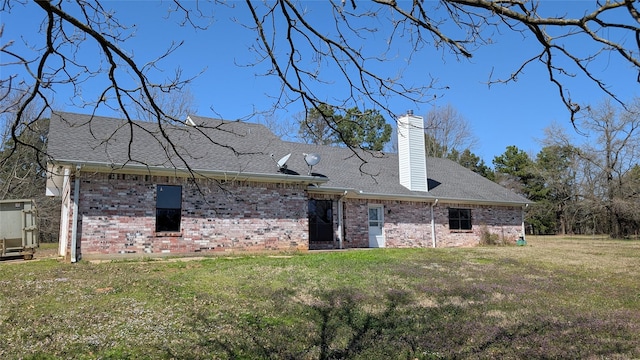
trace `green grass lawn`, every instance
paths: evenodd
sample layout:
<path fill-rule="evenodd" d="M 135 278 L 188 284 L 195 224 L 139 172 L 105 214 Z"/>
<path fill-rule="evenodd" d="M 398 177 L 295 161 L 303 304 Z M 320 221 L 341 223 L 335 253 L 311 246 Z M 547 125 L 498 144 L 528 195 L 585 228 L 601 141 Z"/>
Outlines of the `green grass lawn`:
<path fill-rule="evenodd" d="M 298 254 L 283 256 L 214 257 L 196 261 L 163 261 L 147 260 L 68 264 L 52 259 L 16 263 L 0 262 L 0 359 L 120 359 L 124 358 L 157 359 L 360 359 L 543 358 L 621 359 L 640 358 L 640 242 L 568 238 L 528 238 L 528 246 L 443 249 L 371 250 Z"/>

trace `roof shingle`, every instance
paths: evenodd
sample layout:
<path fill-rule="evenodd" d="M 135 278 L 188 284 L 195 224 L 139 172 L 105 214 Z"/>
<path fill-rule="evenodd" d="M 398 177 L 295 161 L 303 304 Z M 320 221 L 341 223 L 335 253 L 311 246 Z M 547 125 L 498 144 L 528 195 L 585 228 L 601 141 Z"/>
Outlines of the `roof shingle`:
<path fill-rule="evenodd" d="M 277 160 L 288 153 L 292 154 L 287 163 L 289 174 L 309 175 L 309 169 L 304 160 L 303 153 L 319 153 L 321 162 L 313 168 L 313 174 L 328 178 L 318 189 L 348 190 L 391 198 L 414 197 L 430 200 L 438 199 L 473 203 L 528 204 L 529 200 L 447 159 L 427 158 L 427 170 L 429 189 L 428 193 L 411 191 L 399 184 L 398 169 L 398 155 L 376 152 L 354 151 L 347 148 L 286 142 L 277 137 L 263 125 L 190 116 L 197 127 L 165 124 L 161 127 L 156 123 L 125 120 L 114 118 L 59 112 L 52 114 L 47 150 L 54 161 L 77 164 L 93 163 L 117 166 L 127 166 L 134 165 L 184 170 L 188 166 L 193 170 L 223 171 L 249 173 L 255 176 L 278 174 Z"/>

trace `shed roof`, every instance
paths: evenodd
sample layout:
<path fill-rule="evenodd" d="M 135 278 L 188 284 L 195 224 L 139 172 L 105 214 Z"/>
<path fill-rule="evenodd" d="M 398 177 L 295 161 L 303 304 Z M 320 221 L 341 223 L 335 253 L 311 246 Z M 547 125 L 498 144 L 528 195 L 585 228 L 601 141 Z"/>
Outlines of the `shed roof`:
<path fill-rule="evenodd" d="M 414 199 L 418 201 L 443 201 L 467 203 L 524 205 L 531 201 L 449 160 L 440 158 L 427 158 L 428 192 L 411 191 L 400 185 L 398 174 L 398 155 L 391 153 L 356 151 L 342 147 L 306 144 L 282 141 L 263 125 L 236 121 L 227 121 L 196 116 L 189 117 L 197 126 L 176 125 L 137 121 L 56 111 L 52 116 L 48 141 L 48 151 L 54 162 L 60 164 L 98 165 L 113 169 L 137 171 L 161 170 L 185 172 L 188 168 L 195 174 L 242 174 L 250 178 L 278 181 L 302 181 L 316 185 L 308 189 L 313 192 L 338 192 L 349 191 L 356 196 L 392 199 Z M 305 153 L 318 153 L 322 161 L 310 170 L 303 158 Z M 290 153 L 286 171 L 279 171 L 276 161 Z"/>

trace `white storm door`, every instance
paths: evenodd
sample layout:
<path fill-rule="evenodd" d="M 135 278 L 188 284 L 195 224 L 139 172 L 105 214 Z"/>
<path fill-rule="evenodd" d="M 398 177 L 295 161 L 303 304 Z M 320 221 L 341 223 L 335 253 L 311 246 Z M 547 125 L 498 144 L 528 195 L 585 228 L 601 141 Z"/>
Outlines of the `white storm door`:
<path fill-rule="evenodd" d="M 385 241 L 383 227 L 383 205 L 370 205 L 368 209 L 369 236 L 369 247 L 374 248 L 380 248 L 385 247 Z"/>

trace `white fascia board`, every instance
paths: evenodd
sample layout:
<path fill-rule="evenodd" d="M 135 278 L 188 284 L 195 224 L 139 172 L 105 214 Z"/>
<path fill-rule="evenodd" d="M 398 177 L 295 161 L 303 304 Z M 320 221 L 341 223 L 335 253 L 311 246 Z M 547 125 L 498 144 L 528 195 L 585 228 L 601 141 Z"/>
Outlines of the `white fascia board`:
<path fill-rule="evenodd" d="M 348 188 L 342 188 L 312 187 L 308 187 L 307 190 L 310 193 L 325 194 L 338 194 L 342 195 L 346 191 L 347 193 L 346 198 L 353 198 L 379 200 L 411 201 L 418 202 L 432 203 L 438 200 L 438 204 L 448 203 L 452 204 L 471 205 L 487 205 L 500 206 L 521 207 L 533 203 L 531 202 L 516 202 L 500 201 L 478 200 L 440 197 L 433 196 L 402 194 L 391 194 L 364 192 L 360 190 Z"/>
<path fill-rule="evenodd" d="M 502 201 L 480 200 L 461 199 L 453 198 L 448 198 L 438 197 L 439 203 L 445 203 L 467 205 L 475 205 L 498 206 L 521 207 L 527 206 L 533 202 L 508 201 Z"/>
<path fill-rule="evenodd" d="M 105 172 L 109 173 L 111 172 L 129 174 L 137 174 L 167 176 L 205 178 L 213 178 L 226 181 L 254 181 L 316 184 L 325 183 L 330 179 L 321 177 L 297 175 L 281 174 L 256 173 L 237 171 L 206 170 L 202 169 L 192 169 L 191 172 L 186 169 L 179 169 L 133 164 L 120 165 L 101 162 L 93 162 L 66 160 L 57 160 L 54 165 L 81 165 L 81 171 L 88 172 L 86 171 Z"/>
<path fill-rule="evenodd" d="M 423 202 L 428 203 L 432 203 L 436 201 L 436 198 L 434 197 L 422 195 L 400 194 L 391 194 L 375 193 L 359 191 L 356 191 L 354 197 L 358 198 L 378 200 L 402 201 Z"/>
<path fill-rule="evenodd" d="M 345 198 L 364 199 L 387 200 L 407 201 L 428 202 L 436 201 L 434 197 L 426 197 L 422 195 L 393 194 L 373 193 L 364 192 L 360 190 L 350 188 L 320 187 L 307 187 L 307 193 L 344 195 L 346 191 Z"/>

